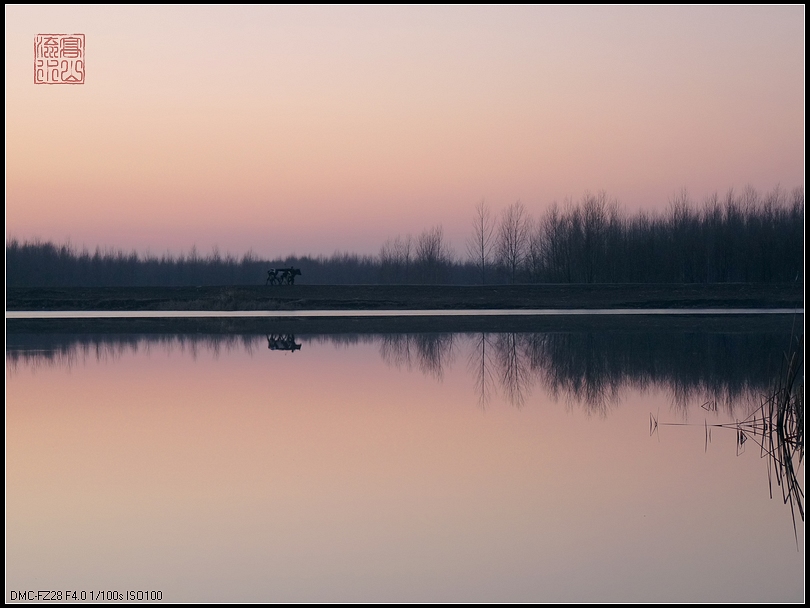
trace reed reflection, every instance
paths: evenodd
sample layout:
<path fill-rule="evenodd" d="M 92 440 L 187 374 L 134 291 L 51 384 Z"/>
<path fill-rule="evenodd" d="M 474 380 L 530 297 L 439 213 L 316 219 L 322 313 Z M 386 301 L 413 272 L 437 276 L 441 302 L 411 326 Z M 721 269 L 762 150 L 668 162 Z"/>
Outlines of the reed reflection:
<path fill-rule="evenodd" d="M 251 354 L 305 352 L 308 344 L 329 343 L 344 349 L 360 343 L 378 343 L 380 357 L 388 366 L 405 370 L 416 370 L 441 382 L 459 354 L 463 353 L 479 406 L 487 407 L 498 393 L 510 405 L 523 408 L 538 383 L 552 398 L 581 406 L 591 413 L 603 415 L 619 403 L 622 388 L 647 389 L 657 387 L 669 390 L 672 403 L 685 412 L 688 405 L 710 401 L 731 412 L 736 404 L 768 391 L 791 337 L 778 333 L 636 332 L 620 331 L 534 333 L 483 333 L 339 334 L 297 335 L 288 333 L 190 335 L 186 334 L 14 334 L 7 337 L 6 358 L 11 372 L 22 366 L 74 366 L 90 359 L 112 360 L 127 352 L 147 352 L 158 347 L 196 357 L 203 349 L 218 354 L 239 348 Z"/>
<path fill-rule="evenodd" d="M 799 549 L 799 531 L 796 519 L 805 522 L 803 469 L 804 459 L 804 340 L 802 335 L 792 340 L 776 379 L 769 392 L 761 395 L 759 406 L 755 408 L 742 419 L 731 422 L 710 424 L 704 420 L 705 446 L 707 452 L 711 443 L 713 430 L 733 431 L 736 436 L 737 457 L 747 450 L 749 442 L 755 444 L 768 465 L 768 482 L 771 499 L 778 491 L 784 503 L 789 505 L 793 521 L 794 536 Z M 683 423 L 659 422 L 656 416 L 650 413 L 650 435 L 658 433 L 659 426 L 691 426 Z M 702 404 L 703 409 L 716 412 L 716 401 L 710 401 Z"/>

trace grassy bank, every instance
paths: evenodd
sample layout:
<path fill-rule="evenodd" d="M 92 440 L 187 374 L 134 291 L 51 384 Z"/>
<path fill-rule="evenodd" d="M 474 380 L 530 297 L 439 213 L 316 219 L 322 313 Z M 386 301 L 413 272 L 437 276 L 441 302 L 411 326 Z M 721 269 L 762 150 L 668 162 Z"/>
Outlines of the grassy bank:
<path fill-rule="evenodd" d="M 301 285 L 287 286 L 70 288 L 8 288 L 6 294 L 6 310 L 330 310 L 496 309 L 705 308 L 803 308 L 803 285 L 798 283 L 780 284 L 727 284 L 569 284 L 470 286 Z"/>

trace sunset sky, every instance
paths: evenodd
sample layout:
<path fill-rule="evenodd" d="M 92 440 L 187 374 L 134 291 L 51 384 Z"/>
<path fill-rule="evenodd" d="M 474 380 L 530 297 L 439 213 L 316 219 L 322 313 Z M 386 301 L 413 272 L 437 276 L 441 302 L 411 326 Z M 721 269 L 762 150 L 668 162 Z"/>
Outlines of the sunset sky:
<path fill-rule="evenodd" d="M 375 254 L 385 239 L 441 224 L 460 256 L 476 203 L 484 198 L 496 213 L 519 198 L 536 217 L 550 204 L 604 189 L 628 210 L 665 209 L 670 198 L 684 187 L 698 203 L 708 194 L 751 185 L 764 193 L 778 185 L 788 190 L 804 186 L 804 6 L 631 7 L 455 6 L 435 7 L 5 6 L 6 238 L 67 241 L 79 247 L 114 247 L 154 253 L 218 249 L 240 255 L 250 249 L 263 256 L 329 254 L 338 249 Z M 86 35 L 86 83 L 81 85 L 35 85 L 33 77 L 35 35 L 78 32 Z"/>

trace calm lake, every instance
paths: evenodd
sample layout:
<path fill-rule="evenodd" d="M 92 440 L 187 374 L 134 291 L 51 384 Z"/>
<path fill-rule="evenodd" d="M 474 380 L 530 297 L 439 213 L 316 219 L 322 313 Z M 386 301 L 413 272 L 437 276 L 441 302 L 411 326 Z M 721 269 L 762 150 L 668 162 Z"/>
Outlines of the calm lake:
<path fill-rule="evenodd" d="M 757 434 L 734 426 L 756 411 L 775 380 L 792 335 L 788 331 L 565 331 L 541 333 L 287 334 L 9 334 L 6 352 L 6 591 L 48 590 L 93 593 L 161 592 L 162 601 L 725 602 L 804 602 L 804 519 L 784 500 L 773 460 L 759 446 Z M 804 489 L 804 463 L 794 460 Z"/>

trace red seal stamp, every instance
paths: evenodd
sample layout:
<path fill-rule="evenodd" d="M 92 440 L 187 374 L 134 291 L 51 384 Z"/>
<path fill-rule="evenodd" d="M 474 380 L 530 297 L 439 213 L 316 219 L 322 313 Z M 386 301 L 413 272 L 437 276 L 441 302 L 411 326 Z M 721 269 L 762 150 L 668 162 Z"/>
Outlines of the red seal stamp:
<path fill-rule="evenodd" d="M 85 34 L 37 34 L 34 40 L 34 84 L 85 84 Z"/>

